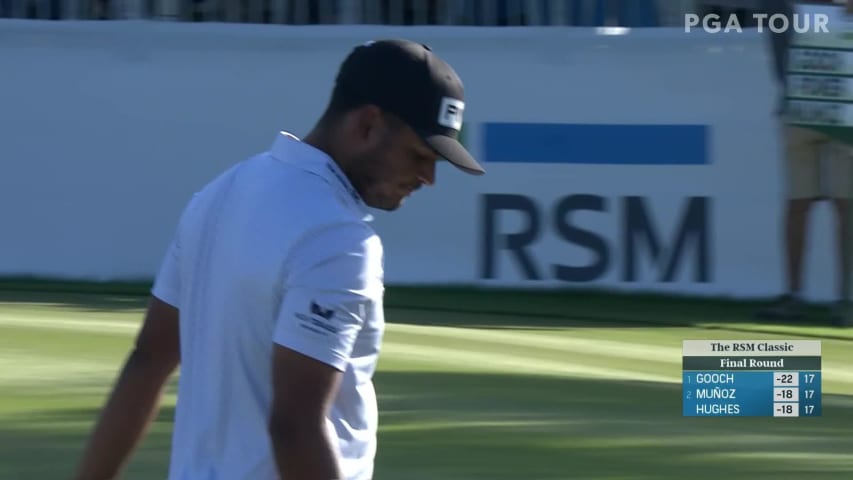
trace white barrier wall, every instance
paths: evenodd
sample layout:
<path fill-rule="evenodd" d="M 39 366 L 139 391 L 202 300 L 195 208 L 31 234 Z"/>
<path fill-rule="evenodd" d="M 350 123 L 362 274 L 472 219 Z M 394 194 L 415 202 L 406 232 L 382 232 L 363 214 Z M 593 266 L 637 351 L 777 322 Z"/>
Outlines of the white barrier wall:
<path fill-rule="evenodd" d="M 485 177 L 470 177 L 442 164 L 436 186 L 418 194 L 398 213 L 377 213 L 376 226 L 385 240 L 388 284 L 443 283 L 537 287 L 576 286 L 750 297 L 777 294 L 783 286 L 780 226 L 784 181 L 773 109 L 776 94 L 766 40 L 753 32 L 726 35 L 663 29 L 636 31 L 624 36 L 603 36 L 586 29 L 310 27 L 114 22 L 4 22 L 0 22 L 0 245 L 0 274 L 92 279 L 150 278 L 155 273 L 183 204 L 195 190 L 227 166 L 268 147 L 279 129 L 305 135 L 326 103 L 337 66 L 352 46 L 379 37 L 404 36 L 428 43 L 457 68 L 466 85 L 466 141 L 489 169 Z M 834 245 L 828 208 L 821 206 L 811 220 L 806 284 L 809 297 L 828 300 L 835 290 Z"/>

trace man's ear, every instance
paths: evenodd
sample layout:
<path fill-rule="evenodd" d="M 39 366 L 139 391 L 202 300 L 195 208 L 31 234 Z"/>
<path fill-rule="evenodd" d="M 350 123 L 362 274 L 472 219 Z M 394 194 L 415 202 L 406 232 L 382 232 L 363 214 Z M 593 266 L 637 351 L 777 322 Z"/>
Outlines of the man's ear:
<path fill-rule="evenodd" d="M 380 140 L 381 135 L 382 115 L 380 109 L 373 105 L 366 105 L 355 109 L 352 113 L 352 120 L 355 134 L 359 141 L 369 144 L 375 143 Z"/>

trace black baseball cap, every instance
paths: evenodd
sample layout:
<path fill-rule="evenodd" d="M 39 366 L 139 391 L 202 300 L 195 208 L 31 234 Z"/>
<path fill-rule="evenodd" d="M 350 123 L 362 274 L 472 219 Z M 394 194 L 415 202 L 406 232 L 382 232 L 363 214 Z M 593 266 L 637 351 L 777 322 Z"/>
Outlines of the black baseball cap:
<path fill-rule="evenodd" d="M 336 80 L 336 87 L 368 103 L 373 104 L 398 116 L 412 128 L 436 153 L 467 173 L 479 175 L 486 172 L 458 140 L 463 121 L 464 101 L 464 89 L 460 78 L 451 66 L 434 54 L 429 46 L 402 39 L 387 39 L 368 42 L 354 48 L 341 65 Z"/>

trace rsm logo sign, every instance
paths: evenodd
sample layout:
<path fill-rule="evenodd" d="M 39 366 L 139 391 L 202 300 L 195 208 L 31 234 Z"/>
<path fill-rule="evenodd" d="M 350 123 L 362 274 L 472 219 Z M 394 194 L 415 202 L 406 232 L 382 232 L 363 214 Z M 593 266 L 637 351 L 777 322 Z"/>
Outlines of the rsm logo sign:
<path fill-rule="evenodd" d="M 498 263 L 501 256 L 509 256 L 525 278 L 531 280 L 555 279 L 567 282 L 592 282 L 603 278 L 613 269 L 618 269 L 618 278 L 624 282 L 639 282 L 644 281 L 673 282 L 685 277 L 678 274 L 687 267 L 692 267 L 693 274 L 689 281 L 700 283 L 712 281 L 711 226 L 711 199 L 703 196 L 690 196 L 682 200 L 680 218 L 673 224 L 661 225 L 645 196 L 606 197 L 594 194 L 572 194 L 559 198 L 551 205 L 543 205 L 529 196 L 517 194 L 486 194 L 481 197 L 480 222 L 480 260 L 479 277 L 483 279 L 499 279 Z M 561 242 L 589 250 L 594 260 L 584 264 L 572 264 L 560 257 L 560 250 L 551 250 L 538 256 L 533 252 L 537 244 L 546 235 L 556 236 Z M 574 220 L 579 212 L 617 216 L 617 232 L 608 234 L 583 227 Z M 501 227 L 500 217 L 511 212 L 524 218 L 523 228 L 508 232 Z M 654 279 L 643 278 L 640 266 L 645 262 L 655 266 Z"/>

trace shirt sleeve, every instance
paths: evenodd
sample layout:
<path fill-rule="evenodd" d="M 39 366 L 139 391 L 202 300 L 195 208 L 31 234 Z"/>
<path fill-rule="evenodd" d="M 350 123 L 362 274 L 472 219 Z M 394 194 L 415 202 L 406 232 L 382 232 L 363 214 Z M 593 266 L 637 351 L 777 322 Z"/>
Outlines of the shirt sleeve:
<path fill-rule="evenodd" d="M 151 292 L 154 296 L 166 303 L 179 309 L 180 289 L 180 239 L 177 234 L 172 239 L 154 282 Z"/>
<path fill-rule="evenodd" d="M 345 370 L 357 337 L 363 326 L 381 306 L 383 288 L 382 246 L 379 238 L 368 226 L 354 223 L 328 227 L 304 240 L 292 254 L 282 302 L 274 331 L 274 342 L 325 363 L 341 371 Z"/>
<path fill-rule="evenodd" d="M 163 259 L 151 290 L 152 295 L 176 308 L 180 308 L 181 283 L 180 264 L 181 266 L 182 234 L 199 199 L 199 194 L 195 193 L 184 209 L 179 220 L 178 225 Z"/>

